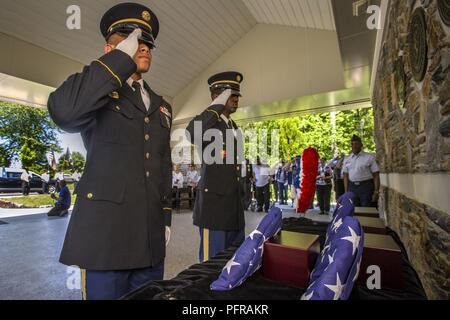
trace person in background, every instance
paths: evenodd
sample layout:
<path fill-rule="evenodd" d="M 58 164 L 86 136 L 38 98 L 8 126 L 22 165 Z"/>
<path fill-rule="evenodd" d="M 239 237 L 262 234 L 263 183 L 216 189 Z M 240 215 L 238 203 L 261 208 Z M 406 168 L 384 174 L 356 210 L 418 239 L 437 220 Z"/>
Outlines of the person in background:
<path fill-rule="evenodd" d="M 26 167 L 24 170 L 21 175 L 22 187 L 22 193 L 24 196 L 28 196 L 30 191 L 30 181 L 31 175 Z"/>
<path fill-rule="evenodd" d="M 277 202 L 279 201 L 279 195 L 277 177 L 276 177 L 278 170 L 279 166 L 279 162 L 277 162 L 271 169 L 270 175 L 271 177 L 271 183 L 273 184 L 274 194 L 274 201 Z"/>
<path fill-rule="evenodd" d="M 343 173 L 342 171 L 345 158 L 345 154 L 343 152 L 340 156 L 336 157 L 334 162 L 333 171 L 334 188 L 336 197 L 336 202 L 345 192 Z"/>
<path fill-rule="evenodd" d="M 180 204 L 180 192 L 183 187 L 184 182 L 184 178 L 178 166 L 174 165 L 173 167 L 172 178 L 172 193 L 174 201 L 174 204 L 175 208 L 179 208 Z"/>
<path fill-rule="evenodd" d="M 276 177 L 278 185 L 278 188 L 280 196 L 280 200 L 279 204 L 282 205 L 286 205 L 287 203 L 287 186 L 288 182 L 287 177 L 286 163 L 283 159 L 281 166 L 278 169 Z"/>
<path fill-rule="evenodd" d="M 316 185 L 317 187 L 317 196 L 319 204 L 320 210 L 320 215 L 329 214 L 330 210 L 330 205 L 332 185 L 332 171 L 330 167 L 326 163 L 326 159 L 322 158 L 319 163 L 318 173 Z"/>
<path fill-rule="evenodd" d="M 78 184 L 79 180 L 80 182 L 81 175 L 78 171 L 76 168 L 72 175 L 72 177 L 74 184 L 74 188 L 76 188 Z"/>
<path fill-rule="evenodd" d="M 189 190 L 189 204 L 190 208 L 192 208 L 193 200 L 191 199 L 195 199 L 197 191 L 198 181 L 199 183 L 200 177 L 199 172 L 194 164 L 191 164 L 188 171 L 186 175 L 187 185 L 187 186 Z"/>
<path fill-rule="evenodd" d="M 299 156 L 295 158 L 294 157 L 294 162 L 292 166 L 293 179 L 292 186 L 292 208 L 297 209 L 300 190 L 300 178 L 301 180 L 300 171 L 300 165 L 301 157 Z"/>
<path fill-rule="evenodd" d="M 64 180 L 64 175 L 63 171 L 58 171 L 60 172 L 56 172 L 54 179 L 56 183 L 55 185 L 56 189 L 56 192 L 59 192 L 60 190 L 60 186 L 59 182 Z"/>
<path fill-rule="evenodd" d="M 60 186 L 59 197 L 57 198 L 53 192 L 51 195 L 52 199 L 56 200 L 55 206 L 46 214 L 50 217 L 54 217 L 57 216 L 62 217 L 68 214 L 68 209 L 70 208 L 71 204 L 71 195 L 70 191 L 67 186 L 65 180 L 62 180 L 58 182 Z"/>
<path fill-rule="evenodd" d="M 345 159 L 343 167 L 344 181 L 345 192 L 353 192 L 356 196 L 356 206 L 369 207 L 376 207 L 379 198 L 380 178 L 380 171 L 375 154 L 368 153 L 363 151 L 363 144 L 361 138 L 355 135 L 354 135 L 351 141 L 352 153 Z"/>
<path fill-rule="evenodd" d="M 253 166 L 253 176 L 255 181 L 256 187 L 257 208 L 257 212 L 268 212 L 270 207 L 270 166 L 260 160 L 260 156 L 257 159 L 257 164 Z"/>
<path fill-rule="evenodd" d="M 287 193 L 289 195 L 285 198 L 289 198 L 289 196 L 292 200 L 293 202 L 292 191 L 293 175 L 292 168 L 294 164 L 294 158 L 292 158 L 290 162 L 286 164 L 287 180 L 288 180 Z"/>
<path fill-rule="evenodd" d="M 42 191 L 45 193 L 47 193 L 49 189 L 50 173 L 51 172 L 47 171 L 41 176 L 42 180 Z"/>

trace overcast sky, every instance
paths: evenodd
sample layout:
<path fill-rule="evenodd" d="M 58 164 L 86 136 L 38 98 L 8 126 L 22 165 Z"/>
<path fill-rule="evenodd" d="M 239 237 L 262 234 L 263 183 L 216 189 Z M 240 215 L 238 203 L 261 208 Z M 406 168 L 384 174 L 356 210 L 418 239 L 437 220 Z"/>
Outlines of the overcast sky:
<path fill-rule="evenodd" d="M 80 134 L 70 134 L 64 133 L 59 135 L 60 144 L 63 150 L 63 154 L 66 150 L 68 146 L 71 152 L 72 152 L 76 151 L 82 153 L 86 158 L 86 151 L 83 145 L 83 143 Z M 56 154 L 57 159 L 59 158 L 61 154 L 56 153 L 55 156 Z"/>

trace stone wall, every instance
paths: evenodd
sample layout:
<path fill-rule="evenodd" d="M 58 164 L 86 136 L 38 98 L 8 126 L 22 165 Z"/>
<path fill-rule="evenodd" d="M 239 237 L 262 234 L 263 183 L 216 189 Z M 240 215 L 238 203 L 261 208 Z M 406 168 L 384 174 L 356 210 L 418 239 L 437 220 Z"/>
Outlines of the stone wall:
<path fill-rule="evenodd" d="M 373 100 L 375 111 L 375 135 L 377 147 L 377 156 L 383 173 L 400 173 L 407 174 L 450 172 L 450 43 L 449 28 L 441 21 L 437 7 L 437 0 L 391 0 L 384 32 L 384 42 L 379 62 Z M 384 188 L 382 194 L 381 207 L 385 209 L 388 225 L 398 232 L 408 251 L 410 259 L 420 276 L 429 298 L 436 299 L 450 299 L 450 233 L 450 213 L 436 210 L 389 188 Z M 409 23 L 413 10 L 418 5 L 422 5 L 426 11 L 428 54 L 428 67 L 424 79 L 419 83 L 414 80 L 409 63 L 408 32 Z M 403 107 L 399 87 L 402 77 L 397 69 L 404 69 L 404 102 Z"/>

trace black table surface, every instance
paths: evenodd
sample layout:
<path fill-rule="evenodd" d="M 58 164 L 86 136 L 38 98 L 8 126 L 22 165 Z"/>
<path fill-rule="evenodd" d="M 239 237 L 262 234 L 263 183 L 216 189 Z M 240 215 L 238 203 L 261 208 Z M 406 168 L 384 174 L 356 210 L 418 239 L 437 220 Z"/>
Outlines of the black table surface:
<path fill-rule="evenodd" d="M 218 255 L 209 261 L 201 264 L 196 264 L 185 270 L 171 280 L 157 281 L 150 282 L 125 297 L 126 300 L 299 300 L 306 290 L 287 286 L 264 278 L 262 270 L 258 271 L 239 287 L 227 292 L 219 292 L 210 290 L 211 283 L 217 279 L 226 264 L 232 257 L 238 247 L 232 247 Z M 403 258 L 403 279 L 404 287 L 402 291 L 389 289 L 375 290 L 370 290 L 364 286 L 355 284 L 350 300 L 419 300 L 426 299 L 426 295 L 416 272 L 409 261 L 404 247 L 396 233 L 388 228 L 388 234 L 392 236 L 402 250 Z M 303 218 L 289 218 L 283 220 L 282 230 L 299 232 L 319 235 L 322 249 L 324 244 L 328 224 L 317 222 Z"/>

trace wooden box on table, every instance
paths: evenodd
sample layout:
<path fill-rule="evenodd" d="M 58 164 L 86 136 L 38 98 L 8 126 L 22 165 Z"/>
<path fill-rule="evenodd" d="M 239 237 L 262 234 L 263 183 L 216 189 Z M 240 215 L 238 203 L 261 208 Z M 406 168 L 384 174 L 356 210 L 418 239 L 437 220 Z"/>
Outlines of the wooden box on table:
<path fill-rule="evenodd" d="M 274 281 L 298 288 L 307 288 L 309 283 L 310 274 L 314 268 L 317 258 L 320 253 L 320 247 L 319 236 L 315 235 L 292 232 L 285 231 L 281 231 L 281 233 L 265 243 L 264 247 L 263 266 L 263 271 L 264 277 Z"/>
<path fill-rule="evenodd" d="M 358 282 L 362 285 L 366 286 L 368 277 L 373 276 L 377 270 L 381 273 L 380 274 L 381 289 L 397 289 L 401 290 L 403 287 L 403 283 L 402 279 L 403 275 L 403 268 L 402 251 L 398 245 L 391 236 L 387 235 L 371 234 L 366 233 L 364 236 L 364 246 L 360 272 Z M 377 283 L 373 279 L 370 283 Z M 370 266 L 372 270 L 367 270 Z"/>
<path fill-rule="evenodd" d="M 366 233 L 383 234 L 387 234 L 386 226 L 384 221 L 382 219 L 376 218 L 361 217 L 357 216 L 356 218 L 357 218 L 363 228 L 364 232 Z"/>
<path fill-rule="evenodd" d="M 373 218 L 379 218 L 379 213 L 378 209 L 371 207 L 355 207 L 354 215 L 357 216 Z"/>

